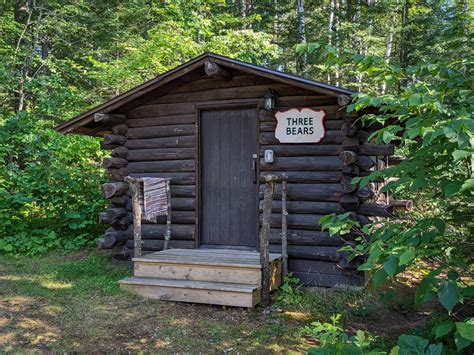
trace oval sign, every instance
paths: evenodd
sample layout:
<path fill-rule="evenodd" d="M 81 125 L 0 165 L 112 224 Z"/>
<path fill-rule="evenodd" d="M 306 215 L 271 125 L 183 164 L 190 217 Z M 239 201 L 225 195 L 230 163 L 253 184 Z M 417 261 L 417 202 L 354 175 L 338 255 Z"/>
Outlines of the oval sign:
<path fill-rule="evenodd" d="M 308 108 L 297 109 L 297 107 L 283 112 L 279 111 L 276 112 L 275 117 L 277 121 L 277 125 L 275 131 L 275 137 L 282 143 L 318 143 L 325 137 L 324 119 L 326 115 L 325 111 L 321 110 L 315 110 Z"/>

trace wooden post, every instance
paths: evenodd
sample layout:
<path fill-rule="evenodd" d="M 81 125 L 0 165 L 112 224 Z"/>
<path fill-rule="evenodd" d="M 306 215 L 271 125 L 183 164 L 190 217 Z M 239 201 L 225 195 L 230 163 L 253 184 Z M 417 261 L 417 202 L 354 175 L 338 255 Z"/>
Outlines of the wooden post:
<path fill-rule="evenodd" d="M 272 204 L 275 182 L 274 176 L 270 175 L 264 177 L 265 183 L 266 183 L 265 187 L 263 207 L 263 213 L 262 224 L 259 237 L 260 243 L 260 261 L 262 268 L 262 300 L 265 307 L 269 305 L 270 299 L 270 276 L 269 253 L 269 247 L 270 225 Z"/>
<path fill-rule="evenodd" d="M 141 224 L 142 215 L 139 199 L 140 180 L 138 179 L 127 176 L 125 180 L 129 184 L 132 196 L 133 217 L 134 221 L 133 223 L 134 247 L 134 257 L 140 257 L 142 254 Z"/>
<path fill-rule="evenodd" d="M 287 219 L 288 215 L 287 208 L 287 177 L 283 175 L 281 184 L 282 184 L 281 192 L 282 194 L 281 200 L 282 202 L 282 216 L 281 239 L 282 263 L 282 273 L 285 277 L 288 273 L 288 263 L 287 240 Z"/>
<path fill-rule="evenodd" d="M 167 209 L 168 207 L 167 214 L 166 229 L 164 237 L 164 250 L 167 250 L 169 246 L 169 241 L 171 237 L 171 195 L 170 186 L 170 182 L 167 178 L 166 182 L 166 186 L 167 204 Z"/>

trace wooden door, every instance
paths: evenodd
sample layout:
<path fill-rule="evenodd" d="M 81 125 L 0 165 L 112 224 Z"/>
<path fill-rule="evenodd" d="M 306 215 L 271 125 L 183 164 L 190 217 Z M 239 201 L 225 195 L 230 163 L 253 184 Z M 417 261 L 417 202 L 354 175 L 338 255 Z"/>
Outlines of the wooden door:
<path fill-rule="evenodd" d="M 257 247 L 257 209 L 258 185 L 256 180 L 257 148 L 257 117 L 255 108 L 240 108 L 238 109 L 228 109 L 201 111 L 200 131 L 201 139 L 201 152 L 200 156 L 201 174 L 201 245 Z"/>

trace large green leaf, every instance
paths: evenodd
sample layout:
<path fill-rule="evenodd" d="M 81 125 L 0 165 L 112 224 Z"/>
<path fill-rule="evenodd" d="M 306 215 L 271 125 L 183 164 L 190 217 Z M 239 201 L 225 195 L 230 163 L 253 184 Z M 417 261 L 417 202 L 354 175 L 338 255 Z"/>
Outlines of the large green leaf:
<path fill-rule="evenodd" d="M 429 341 L 421 337 L 413 335 L 401 335 L 398 340 L 399 354 L 425 354 L 425 351 L 429 343 Z"/>
<path fill-rule="evenodd" d="M 459 290 L 455 282 L 447 281 L 448 282 L 443 282 L 440 286 L 438 293 L 438 297 L 441 304 L 450 312 L 451 312 L 454 307 L 460 300 L 460 295 Z"/>
<path fill-rule="evenodd" d="M 457 322 L 456 324 L 456 328 L 459 335 L 468 340 L 472 342 L 474 342 L 474 321 L 470 322 Z"/>
<path fill-rule="evenodd" d="M 398 257 L 392 255 L 383 263 L 383 267 L 386 273 L 391 276 L 394 276 L 397 270 L 398 266 L 398 261 L 399 263 Z"/>

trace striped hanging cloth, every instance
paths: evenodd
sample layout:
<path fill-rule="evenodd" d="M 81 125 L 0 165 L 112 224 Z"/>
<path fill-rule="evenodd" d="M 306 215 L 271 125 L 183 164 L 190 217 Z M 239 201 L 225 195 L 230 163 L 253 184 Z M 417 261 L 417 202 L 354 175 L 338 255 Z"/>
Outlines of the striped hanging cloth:
<path fill-rule="evenodd" d="M 167 215 L 168 209 L 168 202 L 166 190 L 166 179 L 162 178 L 153 178 L 145 177 L 141 179 L 143 183 L 139 191 L 139 198 L 140 204 L 145 220 L 150 222 L 157 223 L 157 217 Z"/>

